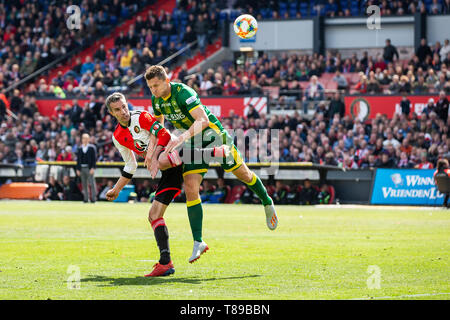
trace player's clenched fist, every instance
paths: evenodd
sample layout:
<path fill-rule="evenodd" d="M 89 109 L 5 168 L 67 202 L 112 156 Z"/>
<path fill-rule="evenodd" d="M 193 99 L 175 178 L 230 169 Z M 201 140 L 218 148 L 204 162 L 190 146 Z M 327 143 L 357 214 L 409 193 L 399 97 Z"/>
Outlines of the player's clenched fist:
<path fill-rule="evenodd" d="M 114 188 L 112 189 L 108 191 L 107 191 L 106 195 L 106 199 L 109 201 L 113 201 L 114 200 L 118 197 L 119 193 L 120 192 L 116 191 Z"/>

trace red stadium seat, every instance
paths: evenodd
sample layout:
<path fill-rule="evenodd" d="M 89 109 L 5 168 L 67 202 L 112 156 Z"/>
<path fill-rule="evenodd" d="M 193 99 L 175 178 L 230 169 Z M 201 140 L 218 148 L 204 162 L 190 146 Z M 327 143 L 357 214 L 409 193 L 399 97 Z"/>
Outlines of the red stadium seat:
<path fill-rule="evenodd" d="M 308 87 L 309 83 L 308 81 L 300 81 L 299 83 L 302 89 L 304 90 Z"/>
<path fill-rule="evenodd" d="M 267 186 L 266 187 L 267 191 L 270 197 L 271 196 L 272 196 L 275 190 L 275 187 L 273 185 L 269 185 Z"/>
<path fill-rule="evenodd" d="M 273 99 L 278 99 L 279 95 L 280 87 L 276 86 L 264 86 L 262 88 L 264 92 L 268 93 L 269 97 Z"/>
<path fill-rule="evenodd" d="M 227 199 L 226 197 L 225 203 L 233 203 L 240 199 L 246 187 L 242 185 L 236 185 L 238 186 L 234 186 L 228 194 Z"/>
<path fill-rule="evenodd" d="M 334 73 L 323 73 L 319 79 L 319 82 L 326 81 L 331 81 L 335 75 Z"/>
<path fill-rule="evenodd" d="M 333 186 L 332 185 L 328 185 L 330 195 L 330 199 L 329 204 L 333 204 L 335 200 L 335 190 Z"/>

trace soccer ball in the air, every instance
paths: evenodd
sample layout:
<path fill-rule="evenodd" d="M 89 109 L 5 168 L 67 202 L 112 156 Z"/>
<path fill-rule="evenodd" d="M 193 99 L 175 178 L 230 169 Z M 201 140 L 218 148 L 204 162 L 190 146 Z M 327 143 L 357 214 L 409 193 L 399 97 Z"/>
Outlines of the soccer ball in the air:
<path fill-rule="evenodd" d="M 258 28 L 257 25 L 257 20 L 251 15 L 247 14 L 243 14 L 236 18 L 234 22 L 234 30 L 237 35 L 241 38 L 244 39 L 248 39 L 254 36 L 255 35 Z"/>

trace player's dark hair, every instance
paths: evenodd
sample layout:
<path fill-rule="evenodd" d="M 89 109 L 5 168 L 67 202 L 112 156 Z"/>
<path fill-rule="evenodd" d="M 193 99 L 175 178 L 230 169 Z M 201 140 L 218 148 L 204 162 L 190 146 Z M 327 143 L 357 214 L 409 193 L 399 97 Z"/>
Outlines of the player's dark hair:
<path fill-rule="evenodd" d="M 118 92 L 114 92 L 106 98 L 105 103 L 106 106 L 108 111 L 111 112 L 111 103 L 114 103 L 121 100 L 126 101 L 126 99 L 124 95 L 122 93 Z"/>
<path fill-rule="evenodd" d="M 145 78 L 147 81 L 152 79 L 156 77 L 157 78 L 162 80 L 166 80 L 167 79 L 167 75 L 165 70 L 164 67 L 156 65 L 150 66 L 147 70 L 145 74 Z"/>

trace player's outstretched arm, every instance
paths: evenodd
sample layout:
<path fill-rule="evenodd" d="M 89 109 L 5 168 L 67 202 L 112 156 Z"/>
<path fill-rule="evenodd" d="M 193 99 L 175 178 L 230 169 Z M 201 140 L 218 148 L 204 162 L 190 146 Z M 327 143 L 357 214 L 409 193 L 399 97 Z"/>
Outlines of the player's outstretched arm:
<path fill-rule="evenodd" d="M 113 135 L 113 142 L 115 146 L 119 151 L 125 163 L 125 167 L 123 168 L 121 177 L 119 178 L 117 182 L 112 189 L 107 192 L 106 195 L 107 200 L 111 201 L 115 200 L 118 196 L 123 187 L 129 183 L 131 179 L 137 168 L 137 162 L 133 152 L 129 149 L 119 144 Z"/>
<path fill-rule="evenodd" d="M 131 179 L 129 179 L 123 176 L 121 176 L 118 180 L 114 187 L 106 193 L 106 198 L 108 201 L 112 201 L 116 199 L 123 188 L 123 187 L 129 183 Z"/>
<path fill-rule="evenodd" d="M 173 151 L 176 147 L 180 145 L 185 141 L 198 134 L 201 134 L 202 131 L 209 126 L 209 119 L 206 113 L 202 107 L 196 107 L 190 111 L 191 115 L 195 120 L 188 130 L 184 132 L 184 133 L 177 137 L 173 137 L 167 145 L 167 151 L 169 152 Z"/>

